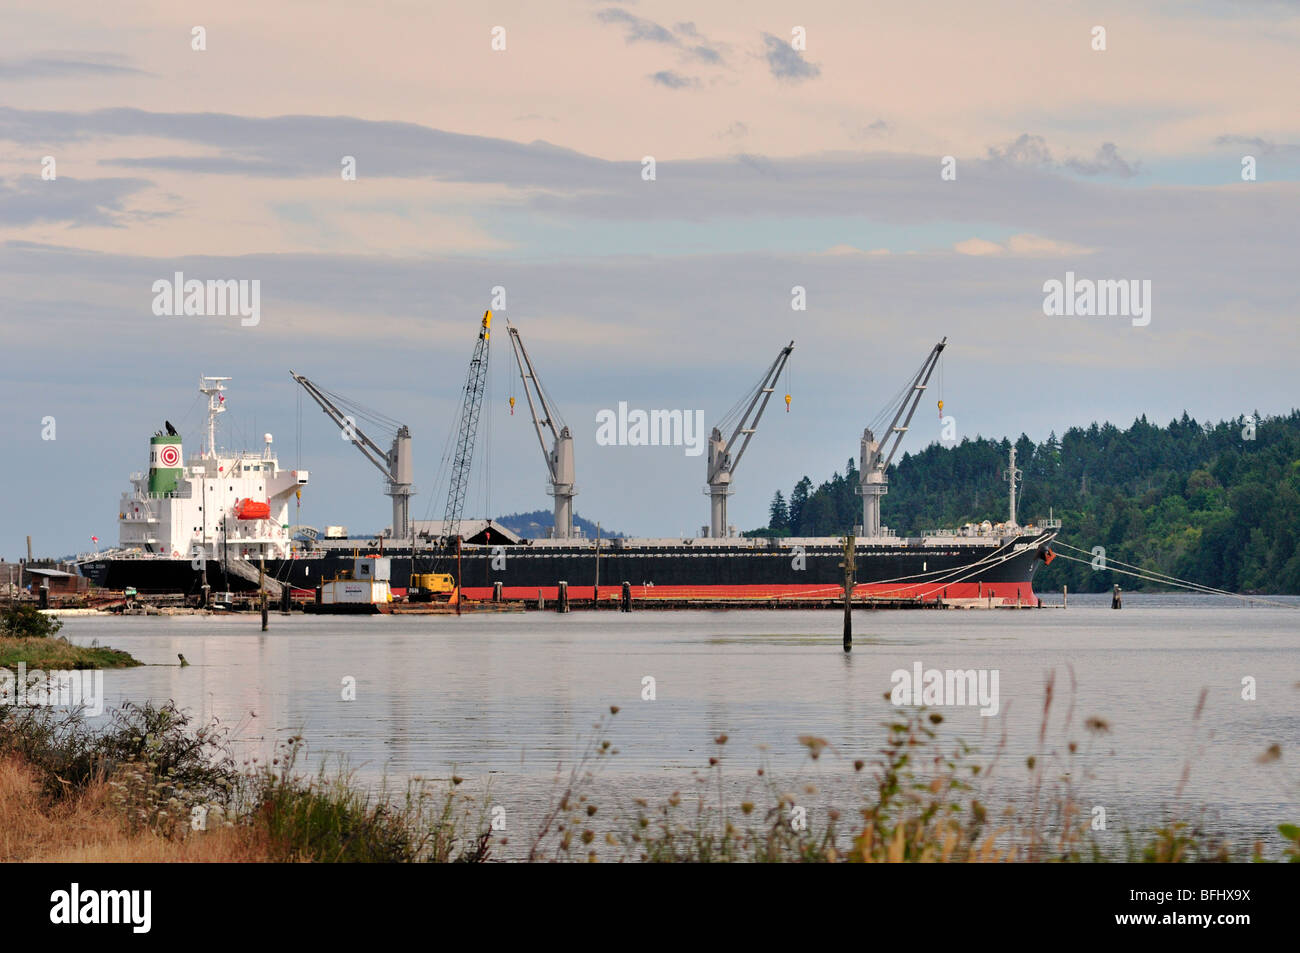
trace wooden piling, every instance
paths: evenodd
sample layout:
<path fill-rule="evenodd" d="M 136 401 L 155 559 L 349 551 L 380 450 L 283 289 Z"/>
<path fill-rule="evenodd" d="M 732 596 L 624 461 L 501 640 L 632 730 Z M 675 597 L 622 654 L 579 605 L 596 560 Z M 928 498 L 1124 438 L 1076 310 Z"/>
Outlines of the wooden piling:
<path fill-rule="evenodd" d="M 852 534 L 845 537 L 843 559 L 840 565 L 844 570 L 843 633 L 843 639 L 842 643 L 844 652 L 851 652 L 852 642 L 851 600 L 855 582 L 855 538 Z"/>
<path fill-rule="evenodd" d="M 569 613 L 568 585 L 566 581 L 559 581 L 558 586 L 557 612 L 562 613 Z"/>

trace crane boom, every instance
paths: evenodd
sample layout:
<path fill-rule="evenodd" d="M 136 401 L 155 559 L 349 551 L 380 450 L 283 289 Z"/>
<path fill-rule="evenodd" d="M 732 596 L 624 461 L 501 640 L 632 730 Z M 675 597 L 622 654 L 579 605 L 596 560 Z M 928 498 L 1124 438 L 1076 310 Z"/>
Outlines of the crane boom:
<path fill-rule="evenodd" d="M 548 469 L 550 493 L 554 498 L 554 538 L 570 538 L 573 534 L 573 510 L 572 499 L 576 492 L 574 485 L 575 475 L 572 432 L 550 405 L 517 329 L 508 322 L 507 326 L 533 422 Z M 552 435 L 552 449 L 547 449 L 544 427 Z"/>
<path fill-rule="evenodd" d="M 461 413 L 449 483 L 449 490 L 443 525 L 444 538 L 450 543 L 458 536 L 466 496 L 487 374 L 492 311 L 487 310 L 483 317 L 462 394 Z"/>
<path fill-rule="evenodd" d="M 778 354 L 753 392 L 746 407 L 730 437 L 724 444 L 720 425 L 714 427 L 710 436 L 707 466 L 707 492 L 711 501 L 710 537 L 715 538 L 727 537 L 727 496 L 732 493 L 731 486 L 732 477 L 752 438 L 794 346 L 792 340 Z M 743 436 L 741 443 L 733 458 L 732 449 Z"/>
<path fill-rule="evenodd" d="M 342 434 L 377 468 L 384 474 L 387 482 L 385 493 L 392 498 L 393 523 L 390 530 L 394 538 L 403 539 L 409 534 L 409 501 L 416 491 L 413 485 L 413 467 L 411 455 L 411 434 L 407 425 L 399 425 L 389 451 L 385 452 L 374 440 L 358 427 L 354 418 L 349 415 L 311 380 L 290 370 L 291 377 L 305 390 L 339 428 Z"/>
<path fill-rule="evenodd" d="M 946 345 L 946 337 L 933 347 L 902 394 L 883 440 L 877 441 L 871 428 L 865 429 L 862 437 L 858 494 L 863 497 L 863 537 L 879 537 L 882 533 L 880 514 L 880 497 L 888 493 L 888 469 L 899 447 L 940 356 Z"/>

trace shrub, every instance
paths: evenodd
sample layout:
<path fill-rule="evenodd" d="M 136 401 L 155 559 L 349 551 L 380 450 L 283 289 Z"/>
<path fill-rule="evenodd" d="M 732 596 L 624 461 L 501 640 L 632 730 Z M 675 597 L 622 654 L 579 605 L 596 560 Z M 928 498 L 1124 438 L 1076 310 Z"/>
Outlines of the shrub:
<path fill-rule="evenodd" d="M 25 603 L 13 603 L 0 612 L 0 635 L 9 637 L 42 638 L 54 635 L 62 628 L 62 621 L 52 616 L 43 613 L 33 605 Z"/>

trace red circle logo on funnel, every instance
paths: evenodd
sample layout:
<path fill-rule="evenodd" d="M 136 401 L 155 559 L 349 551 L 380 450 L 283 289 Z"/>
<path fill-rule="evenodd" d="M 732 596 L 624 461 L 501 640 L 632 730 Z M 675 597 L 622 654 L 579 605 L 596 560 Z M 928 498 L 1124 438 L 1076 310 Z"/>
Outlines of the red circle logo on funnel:
<path fill-rule="evenodd" d="M 167 467 L 174 467 L 178 465 L 180 461 L 179 450 L 174 446 L 170 445 L 165 447 L 161 450 L 160 459 L 163 465 Z"/>

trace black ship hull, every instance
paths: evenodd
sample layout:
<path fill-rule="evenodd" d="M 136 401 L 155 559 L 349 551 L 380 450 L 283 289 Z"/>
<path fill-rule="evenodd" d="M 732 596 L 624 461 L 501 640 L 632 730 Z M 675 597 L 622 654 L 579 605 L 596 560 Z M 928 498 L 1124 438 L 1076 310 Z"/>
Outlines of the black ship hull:
<path fill-rule="evenodd" d="M 459 554 L 418 551 L 415 572 L 448 572 L 459 579 L 463 596 L 469 599 L 491 599 L 499 582 L 505 599 L 554 599 L 564 581 L 571 599 L 612 598 L 629 582 L 635 598 L 826 599 L 843 590 L 842 544 L 836 539 L 762 541 L 683 541 L 679 544 L 629 540 L 564 543 L 551 541 L 502 546 L 464 546 Z M 999 604 L 1037 605 L 1031 582 L 1036 569 L 1050 554 L 1048 546 L 1056 531 L 1028 531 L 999 539 L 951 536 L 857 544 L 855 595 L 927 600 L 980 599 Z M 257 583 L 228 572 L 217 559 L 198 569 L 187 559 L 137 556 L 93 559 L 83 563 L 81 572 L 105 588 L 200 595 L 205 578 L 212 591 L 251 591 Z M 307 591 L 351 568 L 357 555 L 382 555 L 390 560 L 392 589 L 400 596 L 407 589 L 412 568 L 411 548 L 384 547 L 383 551 L 341 547 L 325 552 L 306 553 L 297 558 L 266 561 L 266 576 L 292 588 Z"/>

